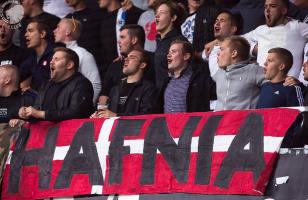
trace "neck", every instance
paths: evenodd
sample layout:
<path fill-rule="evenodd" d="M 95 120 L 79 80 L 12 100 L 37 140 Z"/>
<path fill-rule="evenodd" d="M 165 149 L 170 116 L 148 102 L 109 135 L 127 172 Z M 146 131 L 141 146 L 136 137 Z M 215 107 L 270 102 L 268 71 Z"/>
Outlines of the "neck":
<path fill-rule="evenodd" d="M 80 11 L 85 9 L 86 7 L 86 5 L 85 1 L 80 1 L 78 4 L 73 7 L 75 11 Z"/>
<path fill-rule="evenodd" d="M 189 8 L 189 14 L 191 14 L 197 11 L 198 7 L 192 6 L 188 6 Z"/>
<path fill-rule="evenodd" d="M 72 42 L 76 40 L 70 37 L 66 37 L 63 42 L 65 44 L 71 43 Z"/>
<path fill-rule="evenodd" d="M 174 73 L 174 77 L 176 78 L 180 77 L 180 76 L 182 72 L 182 71 L 186 69 L 188 65 L 187 63 L 184 63 L 181 68 L 178 69 L 173 72 Z"/>
<path fill-rule="evenodd" d="M 127 76 L 127 83 L 134 83 L 139 81 L 143 76 L 143 72 L 140 71 L 132 75 Z"/>
<path fill-rule="evenodd" d="M 273 82 L 271 83 L 277 83 L 282 82 L 286 79 L 286 75 L 278 74 L 277 75 L 269 81 Z"/>
<path fill-rule="evenodd" d="M 42 55 L 47 47 L 48 44 L 47 41 L 43 40 L 41 43 L 41 45 L 39 47 L 35 48 L 36 53 L 38 57 L 42 56 Z"/>
<path fill-rule="evenodd" d="M 68 79 L 72 76 L 74 76 L 72 75 L 76 72 L 74 70 L 71 70 L 67 71 L 65 75 L 62 77 L 60 77 L 62 78 L 54 82 L 58 83 L 62 82 Z"/>
<path fill-rule="evenodd" d="M 166 34 L 170 32 L 172 30 L 173 26 L 171 23 L 166 29 L 159 32 L 160 35 L 162 39 L 165 38 Z"/>
<path fill-rule="evenodd" d="M 8 86 L 4 88 L 3 89 L 1 93 L 2 98 L 3 97 L 7 97 L 11 95 L 13 92 L 18 90 L 18 88 L 13 86 Z"/>
<path fill-rule="evenodd" d="M 31 14 L 30 12 L 30 16 L 28 16 L 32 18 L 37 16 L 43 13 L 43 12 L 42 8 L 38 6 L 38 7 L 33 8 Z"/>
<path fill-rule="evenodd" d="M 7 43 L 9 44 L 1 45 L 0 46 L 0 52 L 2 52 L 6 50 L 12 46 L 12 43 Z"/>
<path fill-rule="evenodd" d="M 121 7 L 121 3 L 120 5 L 119 1 L 111 1 L 110 5 L 107 7 L 108 12 L 112 12 L 120 8 Z"/>
<path fill-rule="evenodd" d="M 133 5 L 132 1 L 126 1 L 126 2 L 122 4 L 122 7 L 124 11 L 126 11 L 130 9 Z"/>

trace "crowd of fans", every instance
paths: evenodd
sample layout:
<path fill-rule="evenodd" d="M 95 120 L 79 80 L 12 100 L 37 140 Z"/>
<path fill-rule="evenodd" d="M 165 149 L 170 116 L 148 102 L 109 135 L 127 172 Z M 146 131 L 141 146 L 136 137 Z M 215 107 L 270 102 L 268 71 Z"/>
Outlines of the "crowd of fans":
<path fill-rule="evenodd" d="M 35 121 L 40 120 L 56 121 L 92 117 L 110 117 L 158 113 L 197 112 L 303 106 L 308 106 L 308 89 L 306 85 L 308 78 L 308 42 L 308 3 L 297 1 L 298 7 L 286 0 L 245 1 L 203 0 L 174 1 L 170 0 L 147 0 L 148 10 L 145 11 L 135 6 L 132 0 L 108 0 L 90 1 L 83 0 L 45 1 L 45 6 L 62 6 L 52 10 L 53 14 L 44 11 L 44 0 L 21 0 L 25 15 L 18 30 L 13 30 L 4 19 L 0 19 L 0 122 L 8 122 L 13 126 L 21 120 Z"/>

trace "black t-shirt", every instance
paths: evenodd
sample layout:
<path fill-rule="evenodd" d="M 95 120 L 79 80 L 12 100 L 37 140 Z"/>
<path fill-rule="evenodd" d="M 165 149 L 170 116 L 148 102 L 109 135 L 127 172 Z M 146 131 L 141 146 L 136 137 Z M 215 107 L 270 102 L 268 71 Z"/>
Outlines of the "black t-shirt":
<path fill-rule="evenodd" d="M 118 104 L 118 108 L 117 113 L 123 113 L 125 110 L 125 105 L 128 97 L 130 93 L 134 87 L 136 83 L 129 83 L 125 82 L 120 89 Z"/>
<path fill-rule="evenodd" d="M 5 123 L 9 122 L 10 119 L 18 118 L 18 112 L 20 107 L 23 106 L 28 106 L 33 105 L 35 98 L 36 94 L 29 92 L 27 92 L 23 94 L 19 90 L 14 92 L 9 96 L 7 97 L 0 97 L 0 123 Z"/>
<path fill-rule="evenodd" d="M 11 47 L 4 51 L 0 51 L 0 66 L 9 64 L 14 65 L 15 65 L 18 67 L 20 67 L 20 65 L 29 55 L 28 51 L 20 47 L 18 47 L 14 45 L 11 46 Z"/>

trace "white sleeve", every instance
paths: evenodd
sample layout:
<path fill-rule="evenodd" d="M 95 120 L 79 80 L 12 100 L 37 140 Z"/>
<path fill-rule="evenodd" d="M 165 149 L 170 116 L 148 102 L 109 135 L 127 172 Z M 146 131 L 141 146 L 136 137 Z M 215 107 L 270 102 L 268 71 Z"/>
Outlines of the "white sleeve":
<path fill-rule="evenodd" d="M 253 50 L 255 46 L 258 42 L 258 34 L 257 34 L 260 29 L 259 27 L 257 28 L 256 29 L 249 32 L 241 36 L 243 37 L 249 42 L 250 46 L 250 55 L 252 55 Z"/>
<path fill-rule="evenodd" d="M 88 52 L 84 52 L 82 58 L 80 65 L 80 71 L 91 83 L 93 87 L 94 93 L 93 102 L 96 102 L 101 90 L 101 81 L 97 65 L 93 56 L 93 55 Z"/>
<path fill-rule="evenodd" d="M 306 23 L 299 22 L 299 29 L 301 34 L 305 39 L 306 37 L 306 42 L 308 42 L 308 24 Z"/>

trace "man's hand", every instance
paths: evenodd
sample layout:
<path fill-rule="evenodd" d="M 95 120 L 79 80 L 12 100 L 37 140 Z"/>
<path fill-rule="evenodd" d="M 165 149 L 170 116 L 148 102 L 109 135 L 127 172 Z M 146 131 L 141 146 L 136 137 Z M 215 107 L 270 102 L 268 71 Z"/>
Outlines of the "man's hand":
<path fill-rule="evenodd" d="M 27 114 L 27 110 L 26 112 L 27 107 L 24 107 L 24 106 L 20 108 L 18 114 L 20 118 L 25 119 L 29 119 L 29 116 Z"/>
<path fill-rule="evenodd" d="M 93 114 L 92 114 L 91 118 L 92 116 L 95 117 L 99 118 L 110 117 L 115 117 L 117 116 L 116 113 L 115 113 L 110 110 L 106 109 L 106 110 L 97 111 Z M 92 115 L 96 114 L 95 115 L 95 116 Z"/>
<path fill-rule="evenodd" d="M 22 107 L 19 109 L 19 113 L 18 113 L 20 118 L 25 119 L 30 119 L 28 118 L 32 117 L 40 119 L 45 119 L 45 111 L 41 111 L 36 109 L 31 106 L 27 107 Z"/>
<path fill-rule="evenodd" d="M 299 82 L 300 81 L 295 78 L 291 76 L 287 76 L 289 77 L 286 77 L 285 82 L 282 84 L 285 86 L 293 86 L 298 84 Z"/>
<path fill-rule="evenodd" d="M 218 42 L 218 40 L 216 39 L 212 41 L 206 44 L 205 43 L 204 50 L 207 57 L 208 57 L 214 47 Z"/>
<path fill-rule="evenodd" d="M 32 117 L 40 119 L 45 119 L 45 111 L 41 111 L 36 109 L 31 106 L 30 106 L 26 108 L 26 114 L 30 117 Z"/>

